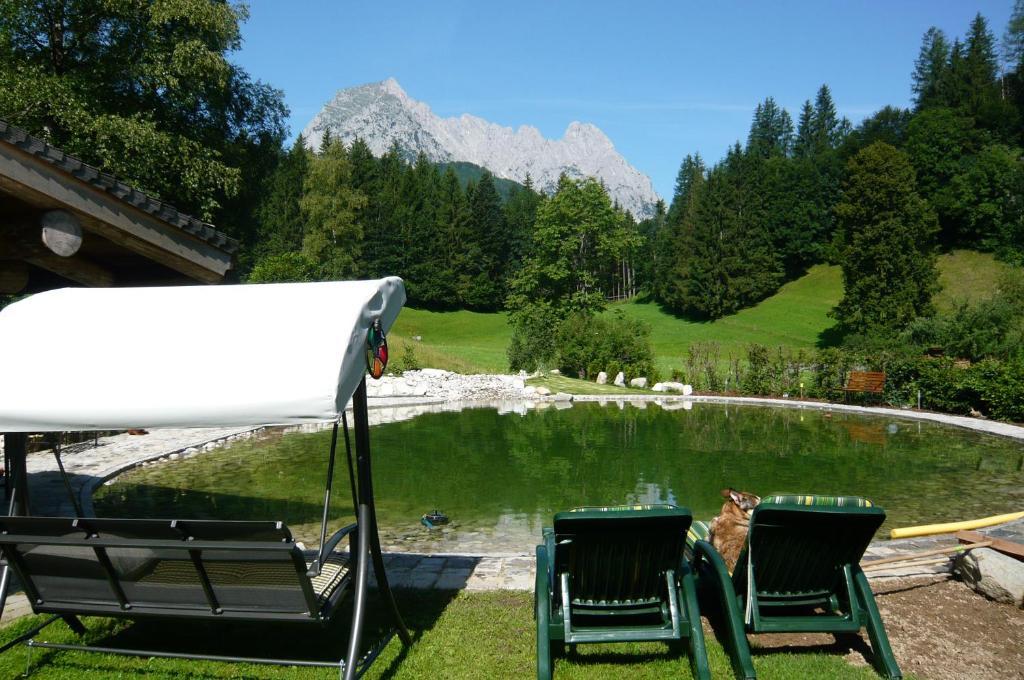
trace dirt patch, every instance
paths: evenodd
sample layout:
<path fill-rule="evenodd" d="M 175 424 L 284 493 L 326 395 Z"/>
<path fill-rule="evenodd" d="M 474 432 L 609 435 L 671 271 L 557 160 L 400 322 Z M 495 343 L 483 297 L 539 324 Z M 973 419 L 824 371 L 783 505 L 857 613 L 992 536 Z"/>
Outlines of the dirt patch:
<path fill-rule="evenodd" d="M 959 582 L 944 576 L 935 577 L 873 581 L 872 585 L 896 658 L 903 672 L 928 680 L 954 680 L 1000 678 L 1024 679 L 1024 609 L 990 601 Z M 870 650 L 866 635 L 838 637 L 814 634 L 750 635 L 752 647 L 777 651 L 780 647 L 795 651 L 811 649 L 844 654 L 851 663 L 862 665 L 869 663 Z"/>

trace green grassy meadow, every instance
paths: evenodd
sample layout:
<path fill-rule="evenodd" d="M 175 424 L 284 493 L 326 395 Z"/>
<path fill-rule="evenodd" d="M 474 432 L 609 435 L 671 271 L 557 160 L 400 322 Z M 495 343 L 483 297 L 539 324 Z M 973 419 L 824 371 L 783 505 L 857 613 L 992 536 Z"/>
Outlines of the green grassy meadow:
<path fill-rule="evenodd" d="M 535 640 L 532 593 L 511 591 L 478 593 L 431 591 L 398 591 L 399 604 L 416 643 L 406 651 L 394 638 L 364 678 L 520 679 L 535 676 Z M 135 647 L 148 650 L 289 658 L 340 658 L 344 653 L 348 624 L 344 620 L 322 632 L 283 627 L 233 625 L 227 628 L 201 624 L 156 622 L 150 625 L 118 623 L 112 619 L 88 618 L 87 644 Z M 20 646 L 0 656 L 0 678 L 21 677 L 31 652 L 31 678 L 45 679 L 142 677 L 152 680 L 195 678 L 307 679 L 339 677 L 337 669 L 285 668 L 271 666 L 34 650 Z M 692 678 L 687 658 L 659 642 L 611 645 L 580 645 L 577 655 L 556 659 L 555 677 L 559 679 Z M 805 678 L 864 679 L 876 677 L 869 668 L 849 665 L 839 653 L 827 654 L 811 649 L 802 652 L 780 651 L 753 654 L 758 677 L 764 680 L 801 680 Z M 734 678 L 723 648 L 711 634 L 707 636 L 707 650 L 713 678 Z M 83 643 L 59 622 L 39 635 L 37 639 L 74 644 Z M 27 616 L 0 631 L 0 642 L 10 641 L 41 619 Z M 370 607 L 370 617 L 377 616 L 380 604 Z M 348 619 L 347 609 L 339 618 Z M 370 632 L 368 643 L 377 637 Z"/>
<path fill-rule="evenodd" d="M 804 276 L 783 286 L 779 292 L 754 306 L 715 321 L 694 321 L 668 313 L 657 304 L 632 301 L 612 304 L 608 313 L 619 311 L 629 317 L 649 323 L 657 367 L 662 377 L 667 379 L 673 368 L 682 368 L 689 345 L 696 342 L 713 342 L 719 344 L 722 360 L 740 356 L 748 343 L 808 350 L 828 343 L 824 333 L 834 324 L 828 313 L 842 297 L 842 278 L 839 266 L 816 265 Z M 435 312 L 407 308 L 403 310 L 392 331 L 392 356 L 399 359 L 406 344 L 413 345 L 419 365 L 448 369 L 463 373 L 508 371 L 506 348 L 511 334 L 505 313 Z M 957 300 L 977 300 L 991 295 L 1002 272 L 1010 268 L 989 254 L 961 250 L 940 256 L 938 266 L 942 288 L 934 300 L 940 310 L 950 310 Z M 413 341 L 412 336 L 422 336 L 422 341 Z"/>

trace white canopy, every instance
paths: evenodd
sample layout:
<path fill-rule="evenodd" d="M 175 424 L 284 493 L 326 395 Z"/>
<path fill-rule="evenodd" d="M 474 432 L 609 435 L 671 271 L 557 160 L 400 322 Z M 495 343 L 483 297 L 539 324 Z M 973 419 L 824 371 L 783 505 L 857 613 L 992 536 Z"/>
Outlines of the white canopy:
<path fill-rule="evenodd" d="M 387 332 L 406 300 L 403 281 L 395 277 L 372 281 L 107 289 L 63 289 L 37 294 L 0 311 L 0 432 L 72 431 L 137 427 L 188 427 L 284 424 L 337 419 L 366 372 L 366 336 L 377 317 Z"/>

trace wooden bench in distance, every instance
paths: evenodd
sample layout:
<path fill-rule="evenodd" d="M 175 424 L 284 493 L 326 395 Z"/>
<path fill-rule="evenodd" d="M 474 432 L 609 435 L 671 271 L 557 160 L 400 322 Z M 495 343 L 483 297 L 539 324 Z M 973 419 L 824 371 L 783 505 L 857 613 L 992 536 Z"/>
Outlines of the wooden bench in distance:
<path fill-rule="evenodd" d="M 868 393 L 881 395 L 884 389 L 886 374 L 882 372 L 850 371 L 847 375 L 847 382 L 843 389 L 845 393 L 856 392 Z"/>

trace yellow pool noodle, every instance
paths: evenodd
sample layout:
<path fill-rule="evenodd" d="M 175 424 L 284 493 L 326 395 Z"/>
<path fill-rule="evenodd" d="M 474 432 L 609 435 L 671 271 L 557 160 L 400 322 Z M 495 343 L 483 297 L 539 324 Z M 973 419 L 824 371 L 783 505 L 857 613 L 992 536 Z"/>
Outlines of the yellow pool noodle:
<path fill-rule="evenodd" d="M 913 537 L 936 534 L 951 533 L 962 530 L 968 530 L 990 526 L 1024 518 L 1024 512 L 1016 512 L 973 520 L 898 528 L 891 530 L 890 535 L 892 539 Z"/>

